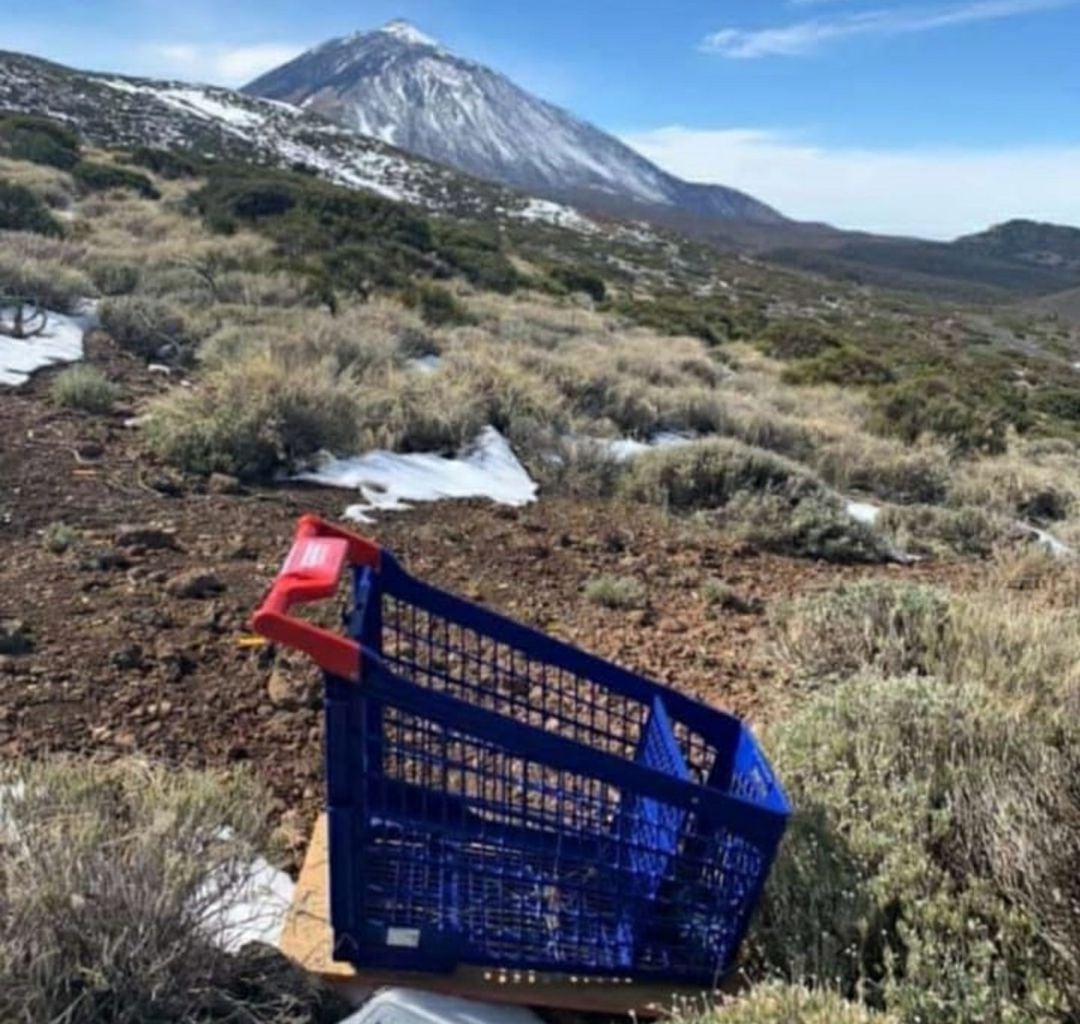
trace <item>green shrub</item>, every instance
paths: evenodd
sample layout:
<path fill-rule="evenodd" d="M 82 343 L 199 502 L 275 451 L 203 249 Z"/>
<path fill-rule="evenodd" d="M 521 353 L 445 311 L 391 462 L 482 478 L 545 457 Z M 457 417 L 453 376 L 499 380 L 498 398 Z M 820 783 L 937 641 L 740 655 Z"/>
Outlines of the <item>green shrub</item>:
<path fill-rule="evenodd" d="M 718 522 L 726 527 L 736 538 L 761 550 L 843 564 L 876 563 L 887 560 L 891 553 L 889 547 L 873 527 L 855 520 L 847 511 L 843 502 L 830 494 L 811 494 L 797 500 L 774 494 L 756 494 L 745 492 L 736 496 L 718 515 Z"/>
<path fill-rule="evenodd" d="M 325 1024 L 342 1016 L 330 1014 L 329 1000 L 301 972 L 252 949 L 233 956 L 217 946 L 230 935 L 230 924 L 218 908 L 223 902 L 241 906 L 252 885 L 251 860 L 269 845 L 268 795 L 243 779 L 126 762 L 112 765 L 64 761 L 21 767 L 6 763 L 2 777 L 4 836 L 0 856 L 0 1019 L 7 1021 L 63 1021 L 67 1024 L 139 1024 L 180 1020 L 200 1024 L 230 1021 L 240 1024 Z"/>
<path fill-rule="evenodd" d="M 826 348 L 813 358 L 801 360 L 790 365 L 783 371 L 782 380 L 786 383 L 796 385 L 810 385 L 833 384 L 844 386 L 872 386 L 888 384 L 895 378 L 892 371 L 881 359 L 847 344 L 836 347 Z"/>
<path fill-rule="evenodd" d="M 990 393 L 966 381 L 954 383 L 937 377 L 905 382 L 882 390 L 876 397 L 872 415 L 868 424 L 871 430 L 882 435 L 899 437 L 911 445 L 924 436 L 936 437 L 948 443 L 958 453 L 1001 454 L 1007 449 L 1008 428 L 1026 429 L 1028 418 L 1025 401 L 1020 393 L 998 392 Z"/>
<path fill-rule="evenodd" d="M 25 258 L 0 251 L 0 296 L 19 297 L 40 303 L 51 311 L 66 314 L 73 312 L 81 299 L 91 294 L 93 290 L 92 282 L 79 271 L 52 260 Z"/>
<path fill-rule="evenodd" d="M 966 1024 L 1067 1021 L 1080 1003 L 1080 882 L 1074 868 L 1080 857 L 1080 731 L 1070 718 L 1010 715 L 980 687 L 944 683 L 933 677 L 884 678 L 868 676 L 827 688 L 764 738 L 797 810 L 769 884 L 749 950 L 760 971 L 835 986 L 912 1024 Z"/>
<path fill-rule="evenodd" d="M 45 549 L 54 555 L 61 555 L 67 552 L 79 542 L 79 532 L 65 523 L 52 523 L 43 531 L 42 542 Z"/>
<path fill-rule="evenodd" d="M 722 508 L 740 493 L 776 494 L 794 501 L 823 492 L 823 485 L 805 468 L 778 455 L 728 438 L 717 438 L 674 447 L 654 449 L 636 458 L 622 485 L 623 493 L 633 500 L 663 505 L 676 510 Z"/>
<path fill-rule="evenodd" d="M 634 577 L 605 575 L 590 580 L 585 584 L 584 592 L 588 601 L 610 609 L 626 610 L 643 608 L 647 602 L 647 591 L 644 585 Z"/>
<path fill-rule="evenodd" d="M 417 311 L 426 323 L 433 326 L 463 325 L 472 322 L 467 310 L 451 291 L 434 283 L 418 282 L 402 291 L 402 299 L 406 307 Z"/>
<path fill-rule="evenodd" d="M 16 160 L 23 160 L 67 171 L 72 169 L 79 161 L 79 141 L 74 132 L 58 123 L 42 118 L 25 115 L 16 115 L 0 119 L 0 154 Z"/>
<path fill-rule="evenodd" d="M 805 597 L 777 609 L 775 621 L 784 658 L 801 679 L 812 680 L 841 678 L 868 670 L 886 675 L 929 674 L 939 671 L 951 641 L 953 614 L 948 594 L 924 585 L 875 580 L 851 584 L 828 592 Z"/>
<path fill-rule="evenodd" d="M 617 305 L 618 312 L 637 324 L 667 335 L 697 337 L 712 345 L 718 345 L 728 340 L 745 336 L 744 312 L 733 308 L 729 301 L 713 298 L 689 297 L 680 293 L 665 293 L 648 300 L 628 300 Z"/>
<path fill-rule="evenodd" d="M 147 360 L 163 358 L 178 361 L 188 356 L 196 341 L 184 315 L 174 306 L 164 301 L 140 296 L 109 298 L 100 304 L 99 315 L 101 326 L 122 349 Z"/>
<path fill-rule="evenodd" d="M 111 259 L 94 259 L 87 265 L 87 272 L 99 292 L 104 296 L 112 297 L 131 294 L 138 286 L 140 278 L 140 268 L 132 264 Z"/>
<path fill-rule="evenodd" d="M 61 406 L 76 409 L 94 414 L 106 414 L 111 412 L 120 395 L 120 389 L 96 368 L 82 364 L 77 364 L 60 372 L 52 381 L 50 387 L 50 394 L 54 402 Z"/>
<path fill-rule="evenodd" d="M 25 231 L 45 235 L 59 236 L 64 233 L 60 224 L 52 215 L 46 206 L 30 189 L 20 185 L 11 184 L 0 180 L 0 230 Z"/>
<path fill-rule="evenodd" d="M 549 272 L 549 276 L 562 288 L 571 293 L 582 293 L 592 298 L 594 302 L 601 303 L 607 299 L 607 287 L 602 277 L 591 271 L 581 267 L 561 265 L 552 268 Z"/>
<path fill-rule="evenodd" d="M 146 169 L 164 179 L 173 180 L 196 177 L 199 170 L 196 162 L 187 156 L 177 152 L 147 147 L 138 147 L 126 156 L 126 162 Z"/>
<path fill-rule="evenodd" d="M 119 166 L 82 160 L 72 170 L 73 177 L 86 190 L 92 192 L 120 189 L 130 190 L 147 199 L 160 199 L 160 193 L 149 178 L 145 175 Z"/>
<path fill-rule="evenodd" d="M 349 386 L 318 365 L 304 370 L 287 370 L 265 358 L 254 358 L 207 375 L 197 391 L 176 390 L 159 400 L 150 411 L 144 437 L 153 452 L 185 471 L 205 475 L 218 472 L 249 480 L 271 480 L 278 473 L 302 468 L 321 450 L 343 453 L 353 449 L 358 435 L 356 394 Z"/>
<path fill-rule="evenodd" d="M 792 318 L 771 322 L 760 337 L 759 345 L 766 354 L 774 358 L 784 360 L 803 360 L 814 359 L 830 351 L 842 349 L 845 343 L 831 329 L 813 320 Z"/>

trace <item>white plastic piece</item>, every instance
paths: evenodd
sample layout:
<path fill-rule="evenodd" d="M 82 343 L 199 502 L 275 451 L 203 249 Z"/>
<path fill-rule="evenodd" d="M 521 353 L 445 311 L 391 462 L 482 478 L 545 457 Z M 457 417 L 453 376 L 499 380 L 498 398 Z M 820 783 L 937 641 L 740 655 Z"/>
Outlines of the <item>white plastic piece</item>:
<path fill-rule="evenodd" d="M 357 1012 L 346 1019 L 342 1024 L 542 1024 L 541 1018 L 528 1008 L 478 1002 L 406 988 L 391 988 L 381 991 Z"/>

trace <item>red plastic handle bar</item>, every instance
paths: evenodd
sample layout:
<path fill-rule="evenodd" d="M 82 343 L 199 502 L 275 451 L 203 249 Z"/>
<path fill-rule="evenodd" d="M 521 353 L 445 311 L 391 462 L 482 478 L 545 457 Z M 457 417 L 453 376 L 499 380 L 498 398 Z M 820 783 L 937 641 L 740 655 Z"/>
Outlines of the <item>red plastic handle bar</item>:
<path fill-rule="evenodd" d="M 373 542 L 309 514 L 300 519 L 290 553 L 262 605 L 253 617 L 252 625 L 256 632 L 274 642 L 306 653 L 322 668 L 333 675 L 355 681 L 359 681 L 361 653 L 359 645 L 349 638 L 331 632 L 290 614 L 294 605 L 328 599 L 335 596 L 346 564 L 379 567 L 382 549 Z"/>

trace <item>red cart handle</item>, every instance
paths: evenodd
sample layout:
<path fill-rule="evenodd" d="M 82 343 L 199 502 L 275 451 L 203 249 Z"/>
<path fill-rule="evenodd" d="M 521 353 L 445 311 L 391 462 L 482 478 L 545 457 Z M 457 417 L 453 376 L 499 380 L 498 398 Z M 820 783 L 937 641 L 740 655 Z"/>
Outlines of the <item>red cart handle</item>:
<path fill-rule="evenodd" d="M 360 673 L 360 646 L 354 641 L 289 614 L 294 605 L 329 599 L 336 595 L 345 564 L 379 567 L 381 549 L 374 542 L 329 523 L 316 516 L 309 515 L 300 518 L 291 551 L 262 605 L 253 617 L 252 625 L 256 632 L 274 642 L 306 653 L 323 669 L 335 676 L 358 681 Z"/>

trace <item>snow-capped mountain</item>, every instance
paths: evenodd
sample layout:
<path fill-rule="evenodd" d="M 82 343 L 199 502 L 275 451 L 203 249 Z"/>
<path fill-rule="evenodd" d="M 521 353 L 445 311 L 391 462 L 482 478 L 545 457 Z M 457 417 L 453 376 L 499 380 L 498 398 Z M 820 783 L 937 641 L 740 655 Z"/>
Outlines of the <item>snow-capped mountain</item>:
<path fill-rule="evenodd" d="M 529 93 L 498 72 L 455 55 L 406 21 L 393 21 L 382 29 L 328 41 L 254 81 L 244 89 L 247 94 L 291 103 L 397 147 L 488 180 L 504 183 L 541 195 L 584 204 L 605 212 L 643 212 L 649 208 L 743 222 L 778 224 L 786 219 L 764 204 L 734 189 L 685 182 L 667 173 L 613 137 Z"/>

